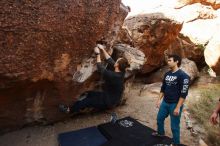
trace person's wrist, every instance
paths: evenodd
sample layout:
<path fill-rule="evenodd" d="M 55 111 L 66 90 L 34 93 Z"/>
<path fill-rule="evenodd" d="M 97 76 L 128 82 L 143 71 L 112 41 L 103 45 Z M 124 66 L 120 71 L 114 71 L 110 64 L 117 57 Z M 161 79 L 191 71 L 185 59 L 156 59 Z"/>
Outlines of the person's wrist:
<path fill-rule="evenodd" d="M 218 114 L 218 110 L 215 110 L 212 112 Z"/>

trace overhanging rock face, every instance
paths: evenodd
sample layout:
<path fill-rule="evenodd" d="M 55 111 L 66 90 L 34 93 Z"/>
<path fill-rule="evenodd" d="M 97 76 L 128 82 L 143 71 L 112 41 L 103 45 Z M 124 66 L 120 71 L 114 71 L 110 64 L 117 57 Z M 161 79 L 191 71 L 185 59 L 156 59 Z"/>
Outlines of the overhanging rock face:
<path fill-rule="evenodd" d="M 61 102 L 69 103 L 85 90 L 93 87 L 92 80 L 98 79 L 95 75 L 91 78 L 82 83 L 72 81 L 72 76 L 81 66 L 81 62 L 91 57 L 93 49 L 98 41 L 106 41 L 108 46 L 112 45 L 119 31 L 128 12 L 128 8 L 121 4 L 121 0 L 54 0 L 33 1 L 25 0 L 20 1 L 2 0 L 0 2 L 0 99 L 0 128 L 0 132 L 6 131 L 15 128 L 20 127 L 26 124 L 36 122 L 44 122 L 46 123 L 56 121 L 64 117 L 58 112 L 57 105 Z"/>

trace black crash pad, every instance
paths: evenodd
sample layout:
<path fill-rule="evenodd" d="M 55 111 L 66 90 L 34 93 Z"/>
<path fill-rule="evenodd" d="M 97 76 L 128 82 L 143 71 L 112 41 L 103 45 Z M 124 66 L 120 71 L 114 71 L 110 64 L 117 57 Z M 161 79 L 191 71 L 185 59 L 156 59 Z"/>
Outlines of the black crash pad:
<path fill-rule="evenodd" d="M 102 145 L 103 146 L 120 146 L 124 145 L 129 146 L 155 146 L 161 144 L 161 145 L 171 144 L 172 140 L 171 138 L 167 137 L 161 138 L 155 137 L 151 135 L 154 130 L 140 123 L 134 119 L 130 117 L 125 117 L 125 118 L 117 120 L 115 123 L 107 123 L 99 125 L 98 128 L 101 132 L 109 141 Z"/>
<path fill-rule="evenodd" d="M 126 141 L 125 141 L 118 139 L 112 139 L 108 141 L 102 145 L 100 146 L 133 146 L 133 145 Z"/>
<path fill-rule="evenodd" d="M 58 137 L 59 146 L 100 146 L 105 143 L 107 142 L 107 140 L 100 132 L 97 128 L 98 127 L 91 127 L 87 128 L 74 131 L 63 133 L 59 134 Z"/>

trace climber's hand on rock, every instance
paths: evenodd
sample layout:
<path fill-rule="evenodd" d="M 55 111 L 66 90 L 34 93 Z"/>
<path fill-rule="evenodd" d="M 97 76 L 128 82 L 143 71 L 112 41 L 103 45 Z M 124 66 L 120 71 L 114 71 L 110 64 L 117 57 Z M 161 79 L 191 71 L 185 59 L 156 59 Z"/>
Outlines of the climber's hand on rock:
<path fill-rule="evenodd" d="M 94 48 L 94 53 L 96 54 L 100 54 L 100 49 L 97 47 Z"/>
<path fill-rule="evenodd" d="M 105 46 L 100 44 L 97 44 L 97 47 L 102 50 L 106 49 L 105 48 Z"/>

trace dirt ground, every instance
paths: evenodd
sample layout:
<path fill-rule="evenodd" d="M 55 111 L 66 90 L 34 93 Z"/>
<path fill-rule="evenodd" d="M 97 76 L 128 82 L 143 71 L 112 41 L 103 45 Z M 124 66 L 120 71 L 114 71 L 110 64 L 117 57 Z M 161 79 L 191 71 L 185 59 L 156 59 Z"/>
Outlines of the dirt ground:
<path fill-rule="evenodd" d="M 59 133 L 65 132 L 69 131 L 88 127 L 100 124 L 101 123 L 108 122 L 110 119 L 110 113 L 115 111 L 120 119 L 126 116 L 130 116 L 136 119 L 140 122 L 156 130 L 156 117 L 158 110 L 155 105 L 156 100 L 158 96 L 158 94 L 160 87 L 160 83 L 156 83 L 149 86 L 140 93 L 140 91 L 145 85 L 140 83 L 136 83 L 132 85 L 126 105 L 121 106 L 109 111 L 97 113 L 80 115 L 71 118 L 62 122 L 56 123 L 54 125 L 44 126 L 40 126 L 28 127 L 0 136 L 0 146 L 58 146 L 57 137 Z M 198 146 L 199 140 L 199 136 L 195 137 L 191 135 L 190 131 L 186 129 L 184 118 L 182 115 L 181 122 L 181 142 L 189 146 Z M 168 136 L 172 136 L 170 128 L 170 122 L 168 117 L 165 123 L 166 131 Z M 189 93 L 189 97 L 194 96 L 193 93 L 197 88 L 195 87 L 190 89 Z"/>

